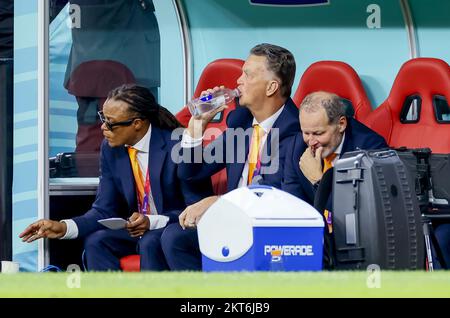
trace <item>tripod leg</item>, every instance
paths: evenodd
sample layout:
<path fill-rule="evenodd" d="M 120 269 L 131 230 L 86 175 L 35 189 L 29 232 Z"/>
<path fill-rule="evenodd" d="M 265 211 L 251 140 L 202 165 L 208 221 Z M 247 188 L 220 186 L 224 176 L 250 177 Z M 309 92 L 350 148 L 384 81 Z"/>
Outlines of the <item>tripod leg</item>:
<path fill-rule="evenodd" d="M 433 263 L 431 248 L 430 235 L 430 226 L 429 222 L 424 222 L 423 225 L 423 230 L 426 248 L 426 252 L 428 265 L 428 271 L 432 272 L 434 270 Z"/>
<path fill-rule="evenodd" d="M 442 251 L 440 243 L 437 238 L 435 233 L 432 227 L 429 228 L 431 229 L 429 234 L 430 240 L 433 245 L 437 260 L 439 260 L 440 266 L 440 268 L 445 269 L 447 269 L 447 265 Z"/>

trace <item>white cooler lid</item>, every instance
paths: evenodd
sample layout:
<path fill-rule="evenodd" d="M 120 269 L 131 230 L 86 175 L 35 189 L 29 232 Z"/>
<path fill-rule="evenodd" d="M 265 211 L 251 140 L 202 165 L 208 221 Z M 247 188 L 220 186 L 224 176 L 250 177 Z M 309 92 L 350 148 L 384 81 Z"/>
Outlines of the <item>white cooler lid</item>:
<path fill-rule="evenodd" d="M 253 226 L 292 226 L 315 227 L 323 227 L 324 223 L 321 215 L 316 209 L 306 202 L 284 191 L 268 186 L 257 185 L 257 186 L 244 187 L 231 191 L 220 198 L 226 200 L 233 202 L 251 218 Z"/>
<path fill-rule="evenodd" d="M 253 244 L 253 227 L 323 227 L 324 223 L 321 215 L 309 204 L 285 192 L 272 187 L 264 186 L 252 186 L 234 190 L 220 197 L 203 215 L 198 225 L 198 234 L 201 253 L 214 261 L 227 262 L 236 260 L 246 253 Z"/>
<path fill-rule="evenodd" d="M 221 262 L 229 262 L 238 259 L 248 251 L 253 244 L 253 229 L 251 219 L 237 206 L 233 203 L 227 200 L 219 199 L 207 210 L 198 223 L 198 234 L 200 250 L 202 254 L 213 260 Z"/>

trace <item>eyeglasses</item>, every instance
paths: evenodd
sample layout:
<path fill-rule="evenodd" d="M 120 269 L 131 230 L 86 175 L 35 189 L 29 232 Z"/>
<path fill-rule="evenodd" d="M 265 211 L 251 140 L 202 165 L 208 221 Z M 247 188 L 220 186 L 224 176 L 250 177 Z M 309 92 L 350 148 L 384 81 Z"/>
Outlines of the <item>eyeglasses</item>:
<path fill-rule="evenodd" d="M 105 124 L 106 128 L 111 131 L 117 126 L 130 126 L 134 121 L 135 120 L 141 118 L 139 117 L 135 117 L 128 120 L 112 123 L 108 121 L 105 117 L 103 113 L 103 111 L 101 111 L 97 112 L 98 115 L 102 124 Z"/>

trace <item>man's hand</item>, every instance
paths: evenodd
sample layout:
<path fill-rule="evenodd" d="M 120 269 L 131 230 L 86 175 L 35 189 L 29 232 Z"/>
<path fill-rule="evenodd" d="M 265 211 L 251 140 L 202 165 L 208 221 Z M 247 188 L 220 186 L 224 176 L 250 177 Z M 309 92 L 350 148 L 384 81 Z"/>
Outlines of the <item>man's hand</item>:
<path fill-rule="evenodd" d="M 321 179 L 323 174 L 322 171 L 322 155 L 323 147 L 318 147 L 315 151 L 312 147 L 308 147 L 300 158 L 299 165 L 300 169 L 306 178 L 313 184 L 317 183 Z"/>
<path fill-rule="evenodd" d="M 216 114 L 229 107 L 224 105 L 219 107 L 208 112 L 202 114 L 198 116 L 192 116 L 188 124 L 187 131 L 191 138 L 199 139 L 202 138 L 204 132 L 208 123 L 216 116 Z M 212 94 L 219 90 L 224 88 L 224 85 L 219 87 L 214 87 L 213 89 L 209 89 L 201 92 L 201 96 Z"/>
<path fill-rule="evenodd" d="M 150 221 L 148 217 L 141 213 L 135 212 L 134 212 L 130 218 L 128 220 L 129 222 L 126 227 L 131 237 L 139 237 L 143 235 L 150 227 Z"/>
<path fill-rule="evenodd" d="M 38 239 L 43 238 L 48 238 L 52 239 L 56 238 L 60 238 L 64 236 L 67 230 L 67 226 L 66 223 L 62 222 L 41 219 L 41 220 L 35 222 L 29 225 L 23 232 L 19 234 L 19 238 L 22 238 L 22 241 L 25 242 L 30 243 Z"/>
<path fill-rule="evenodd" d="M 194 204 L 189 206 L 180 214 L 179 219 L 180 224 L 183 229 L 188 228 L 195 228 L 199 221 L 202 216 L 211 205 L 216 202 L 219 196 L 210 196 Z"/>

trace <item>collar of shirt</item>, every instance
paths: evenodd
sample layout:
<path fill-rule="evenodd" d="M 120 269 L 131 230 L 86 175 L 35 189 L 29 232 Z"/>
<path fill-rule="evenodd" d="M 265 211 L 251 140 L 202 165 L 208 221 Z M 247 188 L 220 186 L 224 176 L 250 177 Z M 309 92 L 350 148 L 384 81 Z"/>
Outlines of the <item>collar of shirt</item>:
<path fill-rule="evenodd" d="M 139 152 L 148 153 L 149 151 L 149 144 L 151 136 L 151 123 L 147 132 L 141 140 L 140 140 L 134 145 L 132 147 L 138 150 L 138 154 Z M 130 145 L 125 145 L 126 147 Z"/>
<path fill-rule="evenodd" d="M 151 135 L 151 125 L 150 125 L 148 130 L 144 137 L 140 140 L 134 145 L 132 147 L 138 150 L 137 153 L 137 158 L 144 180 L 145 180 L 147 172 L 148 167 L 149 153 L 149 146 Z M 125 145 L 126 147 L 130 145 Z"/>
<path fill-rule="evenodd" d="M 336 157 L 333 161 L 333 165 L 337 159 L 338 160 L 342 151 L 343 145 L 345 138 L 345 131 L 342 138 L 342 139 L 339 145 L 334 152 L 335 154 L 336 152 Z"/>
<path fill-rule="evenodd" d="M 264 135 L 267 135 L 272 127 L 276 120 L 284 109 L 284 104 L 278 111 L 260 123 L 258 123 L 256 119 L 254 117 L 253 120 L 252 126 L 256 124 L 259 124 L 266 134 Z"/>

